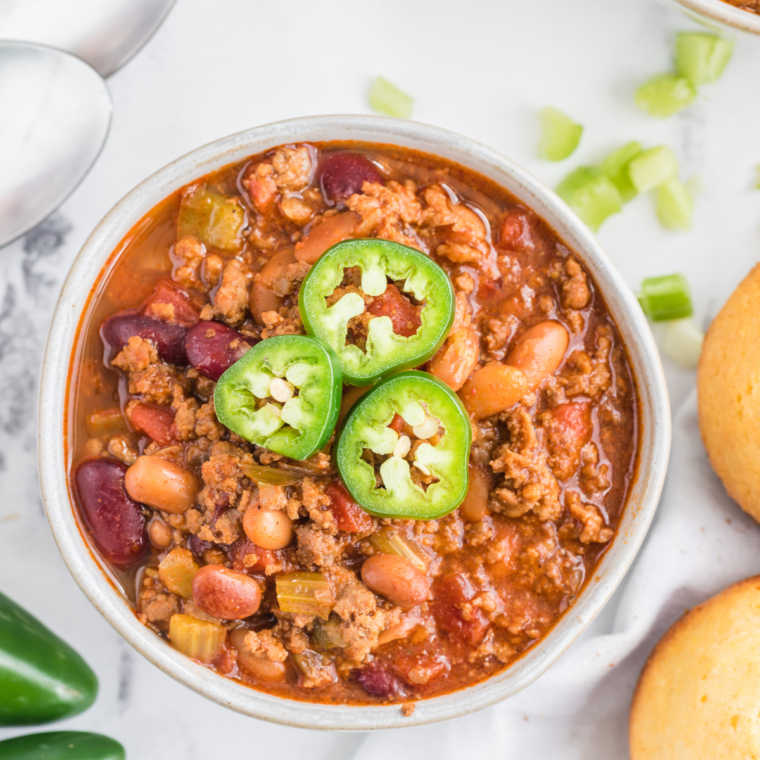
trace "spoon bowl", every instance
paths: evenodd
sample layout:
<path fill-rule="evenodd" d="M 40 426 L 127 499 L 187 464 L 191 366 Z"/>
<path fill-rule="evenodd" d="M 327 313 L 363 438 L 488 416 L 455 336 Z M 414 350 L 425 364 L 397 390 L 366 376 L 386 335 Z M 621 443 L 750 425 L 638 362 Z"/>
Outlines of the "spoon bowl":
<path fill-rule="evenodd" d="M 23 234 L 45 218 L 67 198 L 85 176 L 101 151 L 110 127 L 112 104 L 106 82 L 92 67 L 73 55 L 45 46 L 20 42 L 0 42 L 0 113 L 14 117 L 0 119 L 0 229 L 0 247 Z"/>
<path fill-rule="evenodd" d="M 85 60 L 104 77 L 108 77 L 126 63 L 153 35 L 174 5 L 174 0 L 53 0 L 0 0 L 0 28 L 3 38 L 44 44 L 68 51 Z"/>

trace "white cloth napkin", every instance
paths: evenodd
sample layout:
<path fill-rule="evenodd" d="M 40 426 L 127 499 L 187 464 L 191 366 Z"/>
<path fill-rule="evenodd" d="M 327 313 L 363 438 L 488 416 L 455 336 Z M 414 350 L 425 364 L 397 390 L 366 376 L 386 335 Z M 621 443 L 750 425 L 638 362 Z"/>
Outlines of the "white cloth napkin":
<path fill-rule="evenodd" d="M 729 498 L 710 467 L 699 433 L 694 390 L 675 414 L 672 456 L 665 490 L 647 540 L 625 580 L 594 625 L 545 675 L 518 695 L 494 707 L 463 718 L 423 727 L 397 730 L 368 735 L 356 756 L 366 760 L 386 760 L 390 757 L 413 757 L 417 760 L 516 758 L 531 760 L 622 760 L 628 757 L 627 724 L 630 701 L 643 664 L 657 640 L 684 611 L 736 581 L 760 573 L 760 527 Z"/>

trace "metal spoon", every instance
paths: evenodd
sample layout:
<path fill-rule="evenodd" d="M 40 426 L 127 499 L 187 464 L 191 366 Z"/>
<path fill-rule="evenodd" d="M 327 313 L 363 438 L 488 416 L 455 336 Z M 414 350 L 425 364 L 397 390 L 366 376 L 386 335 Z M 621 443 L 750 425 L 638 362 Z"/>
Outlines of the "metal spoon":
<path fill-rule="evenodd" d="M 175 0 L 0 0 L 0 33 L 3 39 L 41 43 L 71 52 L 91 64 L 104 77 L 108 77 L 122 66 L 146 43 L 159 27 L 174 4 Z"/>
<path fill-rule="evenodd" d="M 85 176 L 100 152 L 110 127 L 112 105 L 106 83 L 96 71 L 77 57 L 53 48 L 21 42 L 0 42 L 0 135 L 0 247 L 30 229 L 45 218 L 67 198 Z"/>

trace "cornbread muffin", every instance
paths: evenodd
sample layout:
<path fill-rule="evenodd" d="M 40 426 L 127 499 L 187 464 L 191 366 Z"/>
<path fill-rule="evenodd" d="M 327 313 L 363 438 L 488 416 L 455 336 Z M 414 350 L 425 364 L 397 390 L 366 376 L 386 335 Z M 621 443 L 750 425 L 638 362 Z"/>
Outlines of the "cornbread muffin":
<path fill-rule="evenodd" d="M 754 268 L 731 296 L 711 325 L 706 336 L 699 364 L 697 381 L 699 420 L 703 440 L 711 463 L 730 496 L 748 513 L 760 522 L 760 264 Z"/>
<path fill-rule="evenodd" d="M 760 575 L 736 584 L 689 612 L 671 627 L 652 652 L 641 676 L 633 701 L 630 718 L 630 751 L 632 760 L 736 760 L 760 757 Z"/>

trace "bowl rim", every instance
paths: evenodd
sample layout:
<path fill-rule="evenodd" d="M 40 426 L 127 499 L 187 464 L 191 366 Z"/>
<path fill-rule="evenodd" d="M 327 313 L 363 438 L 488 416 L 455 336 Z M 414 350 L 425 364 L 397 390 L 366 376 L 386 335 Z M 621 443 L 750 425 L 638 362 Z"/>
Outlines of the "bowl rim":
<path fill-rule="evenodd" d="M 56 542 L 68 568 L 87 597 L 126 641 L 171 677 L 213 701 L 247 715 L 295 727 L 315 729 L 366 730 L 421 725 L 464 715 L 510 697 L 540 676 L 588 626 L 621 581 L 639 549 L 656 510 L 666 474 L 671 435 L 671 419 L 665 378 L 652 334 L 635 297 L 589 230 L 554 193 L 509 159 L 478 142 L 437 127 L 379 116 L 329 115 L 294 119 L 258 126 L 217 140 L 182 156 L 150 176 L 123 197 L 98 224 L 71 265 L 53 315 L 42 365 L 38 423 L 38 455 L 42 500 Z M 419 149 L 457 162 L 493 179 L 537 212 L 591 271 L 625 343 L 639 390 L 641 440 L 638 472 L 615 539 L 571 610 L 567 611 L 543 640 L 510 667 L 484 681 L 449 694 L 418 701 L 411 717 L 402 716 L 399 705 L 367 706 L 329 705 L 293 700 L 261 692 L 233 681 L 187 658 L 138 621 L 135 613 L 107 577 L 107 572 L 86 541 L 68 495 L 63 422 L 71 354 L 81 313 L 106 261 L 135 222 L 172 191 L 217 168 L 279 145 L 330 140 L 384 143 Z"/>
<path fill-rule="evenodd" d="M 719 27 L 724 30 L 754 35 L 760 35 L 760 15 L 739 8 L 721 0 L 669 0 L 670 3 L 679 7 L 693 17 L 696 16 L 698 21 L 706 22 L 710 25 Z"/>

